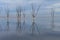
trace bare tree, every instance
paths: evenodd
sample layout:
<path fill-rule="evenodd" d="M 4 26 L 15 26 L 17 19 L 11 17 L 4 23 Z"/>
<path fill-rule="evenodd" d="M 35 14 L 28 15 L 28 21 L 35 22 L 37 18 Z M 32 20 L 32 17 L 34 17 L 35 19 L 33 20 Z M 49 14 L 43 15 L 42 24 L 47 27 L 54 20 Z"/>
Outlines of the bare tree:
<path fill-rule="evenodd" d="M 54 25 L 54 10 L 55 9 L 51 8 L 51 24 L 52 30 L 53 30 L 55 26 Z"/>
<path fill-rule="evenodd" d="M 18 8 L 16 9 L 17 13 L 17 30 L 18 32 L 22 31 L 21 28 L 21 15 L 22 9 L 20 8 Z"/>
<path fill-rule="evenodd" d="M 3 30 L 1 24 L 0 25 L 0 31 L 2 31 Z M 1 15 L 1 10 L 0 13 Z"/>
<path fill-rule="evenodd" d="M 32 31 L 31 29 L 33 35 L 34 33 L 34 32 L 37 28 L 37 33 L 38 31 L 40 35 L 40 33 L 38 27 L 35 21 L 37 15 L 40 8 L 40 6 L 38 7 L 36 13 L 34 7 L 32 4 Z"/>
<path fill-rule="evenodd" d="M 9 10 L 8 8 L 6 12 L 7 14 L 7 31 L 9 31 Z"/>
<path fill-rule="evenodd" d="M 25 31 L 25 28 L 26 24 L 25 26 L 26 21 L 25 23 L 26 19 L 25 8 L 23 8 L 23 31 Z"/>
<path fill-rule="evenodd" d="M 24 12 L 25 10 L 24 8 L 23 14 L 23 18 L 24 22 L 23 20 L 23 25 L 25 25 L 25 18 L 26 16 Z"/>

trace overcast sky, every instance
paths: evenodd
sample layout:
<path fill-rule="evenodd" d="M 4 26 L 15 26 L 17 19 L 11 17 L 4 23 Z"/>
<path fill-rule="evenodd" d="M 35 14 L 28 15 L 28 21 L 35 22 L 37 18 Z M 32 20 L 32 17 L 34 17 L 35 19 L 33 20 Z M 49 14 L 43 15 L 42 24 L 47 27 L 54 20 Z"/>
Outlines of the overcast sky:
<path fill-rule="evenodd" d="M 30 8 L 30 7 L 32 3 L 36 6 L 40 6 L 38 5 L 42 4 L 41 7 L 42 8 L 51 8 L 52 7 L 57 9 L 55 10 L 59 12 L 60 11 L 59 7 L 60 9 L 60 0 L 0 0 L 0 10 L 7 8 L 7 7 L 11 9 L 11 10 L 15 10 L 15 8 L 21 6 L 21 7 L 25 7 L 26 9 Z"/>

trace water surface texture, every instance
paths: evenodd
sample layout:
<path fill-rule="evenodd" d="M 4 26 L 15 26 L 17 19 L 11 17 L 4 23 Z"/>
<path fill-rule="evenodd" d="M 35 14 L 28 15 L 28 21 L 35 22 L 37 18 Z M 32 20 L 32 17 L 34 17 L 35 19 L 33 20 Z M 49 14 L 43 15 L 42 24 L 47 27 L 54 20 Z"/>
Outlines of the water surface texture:
<path fill-rule="evenodd" d="M 0 40 L 60 40 L 60 0 L 0 0 Z"/>

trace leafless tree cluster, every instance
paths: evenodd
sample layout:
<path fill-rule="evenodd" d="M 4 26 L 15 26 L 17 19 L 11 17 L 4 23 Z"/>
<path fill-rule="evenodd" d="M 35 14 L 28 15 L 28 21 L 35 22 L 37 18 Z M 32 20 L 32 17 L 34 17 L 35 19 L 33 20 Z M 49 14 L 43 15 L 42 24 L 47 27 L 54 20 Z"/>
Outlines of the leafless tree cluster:
<path fill-rule="evenodd" d="M 23 11 L 25 11 L 25 9 L 20 8 L 22 7 L 17 7 L 19 8 L 16 8 L 17 16 L 17 24 L 16 31 L 21 32 L 22 30 L 22 25 L 21 27 L 22 23 L 21 24 L 22 14 L 23 16 L 23 20 L 24 18 L 23 23 L 24 26 L 25 24 L 25 19 L 26 15 Z M 36 11 L 33 5 L 32 3 L 31 7 L 32 5 L 32 15 L 31 13 L 32 19 L 32 23 L 31 28 L 31 32 L 33 35 L 36 29 L 39 34 L 40 34 L 40 32 L 38 28 L 38 24 L 36 24 L 36 18 L 37 16 L 41 5 L 40 4 L 37 9 Z M 52 21 L 51 19 L 51 26 L 53 30 L 54 27 L 54 10 L 55 9 L 51 8 L 51 17 Z M 5 30 L 9 31 L 9 17 L 10 19 L 9 15 L 9 11 L 10 13 L 9 8 L 6 12 L 7 16 L 6 15 L 7 21 L 7 29 Z M 21 13 L 23 12 L 23 14 Z"/>

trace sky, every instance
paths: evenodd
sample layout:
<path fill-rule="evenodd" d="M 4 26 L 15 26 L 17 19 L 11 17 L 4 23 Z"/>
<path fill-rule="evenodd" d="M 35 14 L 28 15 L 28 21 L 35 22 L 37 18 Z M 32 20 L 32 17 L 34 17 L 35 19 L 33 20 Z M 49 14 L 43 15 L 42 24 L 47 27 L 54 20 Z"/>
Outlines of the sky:
<path fill-rule="evenodd" d="M 60 0 L 0 0 L 0 10 L 7 9 L 7 7 L 12 10 L 15 10 L 16 8 L 21 6 L 22 7 L 26 8 L 27 9 L 31 8 L 31 6 L 32 2 L 35 6 L 39 6 L 41 3 L 41 8 L 51 8 L 52 7 L 57 9 L 55 10 L 59 12 L 60 11 L 59 7 L 60 9 Z"/>

